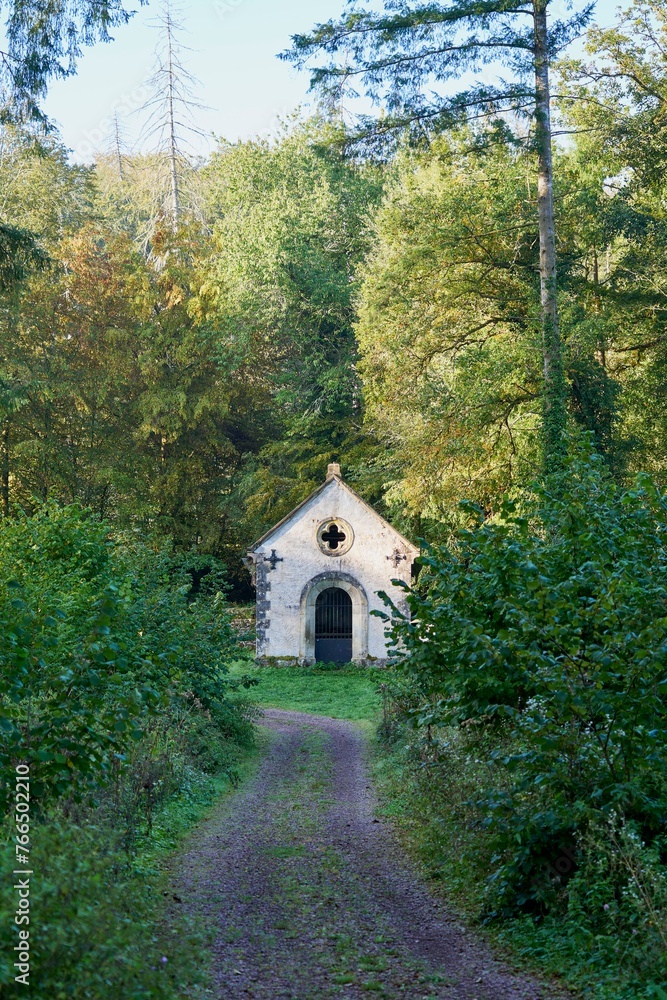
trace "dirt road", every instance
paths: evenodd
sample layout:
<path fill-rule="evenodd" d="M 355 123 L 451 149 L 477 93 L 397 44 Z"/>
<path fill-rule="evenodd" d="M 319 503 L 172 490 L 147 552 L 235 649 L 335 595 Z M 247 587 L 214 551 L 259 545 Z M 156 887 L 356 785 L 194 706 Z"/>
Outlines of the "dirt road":
<path fill-rule="evenodd" d="M 555 1000 L 555 991 L 512 974 L 494 961 L 485 945 L 464 929 L 437 903 L 392 842 L 391 831 L 373 816 L 373 795 L 365 763 L 365 740 L 353 723 L 290 712 L 268 709 L 261 723 L 270 730 L 271 745 L 254 778 L 215 812 L 193 839 L 176 887 L 195 916 L 212 927 L 216 1000 L 292 998 L 296 1000 L 378 997 L 415 1000 Z"/>

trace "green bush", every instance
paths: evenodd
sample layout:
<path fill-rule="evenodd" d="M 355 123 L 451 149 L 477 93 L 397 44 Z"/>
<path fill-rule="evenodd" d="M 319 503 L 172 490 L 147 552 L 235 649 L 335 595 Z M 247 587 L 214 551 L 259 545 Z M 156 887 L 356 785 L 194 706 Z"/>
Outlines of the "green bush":
<path fill-rule="evenodd" d="M 484 923 L 503 953 L 509 952 L 527 959 L 543 976 L 558 975 L 591 1000 L 647 1000 L 660 997 L 665 981 L 665 947 L 667 936 L 667 872 L 656 849 L 648 847 L 631 827 L 614 815 L 602 826 L 592 824 L 578 837 L 574 869 L 547 912 L 537 915 L 525 912 Z M 473 921 L 483 919 L 488 906 L 487 876 L 497 869 L 498 842 L 480 822 L 477 791 L 491 781 L 500 782 L 503 777 L 491 755 L 499 734 L 479 723 L 420 731 L 394 719 L 388 736 L 377 744 L 373 762 L 383 812 L 396 822 L 427 875 L 444 892 L 450 905 Z M 571 857 L 562 855 L 558 867 L 570 864 Z"/>
<path fill-rule="evenodd" d="M 640 477 L 633 489 L 622 490 L 605 475 L 603 463 L 593 454 L 572 457 L 566 472 L 517 502 L 506 502 L 496 516 L 487 520 L 475 506 L 465 508 L 473 523 L 447 546 L 429 551 L 419 586 L 407 593 L 411 621 L 393 608 L 393 639 L 397 653 L 392 677 L 411 722 L 429 732 L 453 725 L 478 735 L 487 775 L 470 805 L 493 850 L 485 901 L 487 916 L 563 913 L 576 904 L 580 925 L 583 912 L 592 931 L 598 917 L 596 897 L 582 895 L 581 873 L 590 860 L 589 837 L 616 818 L 646 860 L 647 872 L 667 850 L 667 713 L 667 501 L 648 478 Z M 642 932 L 627 906 L 632 880 L 611 848 L 595 869 L 595 883 L 619 903 L 618 915 L 626 935 L 649 934 L 645 924 Z"/>
<path fill-rule="evenodd" d="M 252 708 L 237 690 L 246 680 L 228 678 L 225 662 L 236 643 L 223 597 L 222 569 L 213 562 L 202 586 L 193 594 L 193 567 L 201 578 L 201 558 L 174 553 L 168 543 L 152 544 L 131 537 L 113 538 L 109 528 L 79 508 L 47 504 L 35 515 L 0 522 L 0 760 L 4 806 L 12 790 L 15 763 L 30 764 L 31 818 L 30 832 L 31 906 L 30 946 L 34 962 L 29 994 L 38 1000 L 182 997 L 197 981 L 198 943 L 184 926 L 171 926 L 163 915 L 161 860 L 219 790 L 215 776 L 224 774 L 235 783 L 241 748 L 252 743 Z M 0 989 L 14 981 L 10 959 L 15 939 L 12 891 L 0 903 Z M 14 849 L 11 813 L 5 823 L 7 871 Z"/>
<path fill-rule="evenodd" d="M 77 825 L 70 817 L 56 816 L 34 828 L 32 865 L 36 874 L 32 881 L 30 938 L 31 968 L 29 995 L 36 1000 L 101 1000 L 121 997 L 136 1000 L 163 1000 L 181 995 L 174 987 L 172 973 L 178 968 L 178 975 L 191 972 L 186 952 L 192 941 L 176 939 L 176 955 L 171 935 L 160 930 L 156 919 L 161 909 L 161 897 L 157 882 L 138 875 L 123 858 L 108 826 L 89 822 Z M 8 990 L 16 972 L 12 968 L 14 939 L 11 933 L 13 914 L 8 904 L 0 907 L 2 920 L 0 970 L 0 983 Z M 11 870 L 10 849 L 4 852 L 5 871 Z"/>
<path fill-rule="evenodd" d="M 0 532 L 0 765 L 4 775 L 13 760 L 21 760 L 31 766 L 31 790 L 36 801 L 44 804 L 64 796 L 81 795 L 110 779 L 116 763 L 130 752 L 133 742 L 141 739 L 148 719 L 176 704 L 193 704 L 209 714 L 231 737 L 247 738 L 248 725 L 237 705 L 228 701 L 224 658 L 235 645 L 221 592 L 203 592 L 194 600 L 189 599 L 191 580 L 182 557 L 174 558 L 167 544 L 157 548 L 137 541 L 112 541 L 108 527 L 76 507 L 60 508 L 51 503 L 34 516 L 3 522 Z"/>

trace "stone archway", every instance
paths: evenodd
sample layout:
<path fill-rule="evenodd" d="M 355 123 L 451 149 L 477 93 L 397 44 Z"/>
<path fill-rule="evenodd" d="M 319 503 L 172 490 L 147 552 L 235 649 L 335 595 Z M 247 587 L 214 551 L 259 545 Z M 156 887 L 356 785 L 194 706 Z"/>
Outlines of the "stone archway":
<path fill-rule="evenodd" d="M 309 581 L 303 589 L 300 602 L 300 660 L 307 662 L 315 662 L 315 616 L 317 599 L 320 593 L 330 588 L 340 588 L 348 594 L 352 602 L 352 618 L 353 622 L 352 643 L 352 661 L 361 662 L 366 660 L 368 653 L 368 640 L 369 610 L 368 599 L 363 586 L 350 575 L 342 572 L 331 571 L 320 574 Z"/>

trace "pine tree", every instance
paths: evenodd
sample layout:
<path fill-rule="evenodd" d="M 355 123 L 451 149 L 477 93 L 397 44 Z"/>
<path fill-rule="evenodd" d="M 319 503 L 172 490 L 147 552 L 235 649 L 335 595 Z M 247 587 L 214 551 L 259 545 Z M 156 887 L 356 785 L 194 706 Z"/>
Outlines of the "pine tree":
<path fill-rule="evenodd" d="M 532 140 L 538 164 L 537 190 L 539 219 L 542 350 L 544 381 L 544 445 L 546 462 L 558 462 L 563 450 L 566 409 L 557 291 L 556 229 L 554 211 L 549 69 L 555 55 L 579 33 L 592 16 L 593 3 L 566 20 L 548 23 L 550 0 L 447 0 L 438 4 L 385 0 L 383 13 L 368 11 L 352 1 L 349 12 L 340 20 L 318 25 L 311 34 L 293 36 L 293 48 L 283 56 L 302 67 L 320 53 L 331 57 L 328 63 L 312 70 L 311 86 L 326 95 L 339 92 L 344 81 L 357 78 L 368 96 L 384 106 L 385 114 L 375 123 L 364 122 L 360 136 L 375 137 L 408 130 L 422 134 L 481 116 L 528 115 L 532 126 Z M 495 85 L 478 84 L 450 96 L 445 92 L 450 81 L 465 73 L 500 64 L 511 69 L 512 80 Z"/>
<path fill-rule="evenodd" d="M 62 0 L 56 3 L 36 3 L 32 0 L 14 0 L 1 6 L 7 9 L 5 28 L 6 44 L 0 60 L 0 81 L 4 99 L 3 120 L 36 121 L 46 124 L 46 119 L 39 103 L 45 97 L 50 80 L 66 77 L 76 73 L 76 64 L 83 47 L 102 41 L 112 41 L 109 30 L 128 21 L 134 12 L 126 10 L 122 0 Z M 148 0 L 139 0 L 141 5 Z"/>
<path fill-rule="evenodd" d="M 153 141 L 167 168 L 168 212 L 175 230 L 181 221 L 183 204 L 182 191 L 184 175 L 191 171 L 192 137 L 204 135 L 195 122 L 195 112 L 205 109 L 203 105 L 194 99 L 194 91 L 199 81 L 185 68 L 182 55 L 186 48 L 179 40 L 179 34 L 185 30 L 180 9 L 169 0 L 165 0 L 157 21 L 161 37 L 157 55 L 157 66 L 150 83 L 152 94 L 141 110 L 149 112 L 143 131 L 144 140 Z"/>

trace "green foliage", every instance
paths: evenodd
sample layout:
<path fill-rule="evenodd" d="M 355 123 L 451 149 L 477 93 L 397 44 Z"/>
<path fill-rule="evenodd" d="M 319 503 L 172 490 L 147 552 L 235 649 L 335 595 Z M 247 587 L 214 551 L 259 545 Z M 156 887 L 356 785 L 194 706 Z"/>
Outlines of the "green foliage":
<path fill-rule="evenodd" d="M 42 267 L 45 262 L 45 255 L 37 245 L 31 234 L 12 226 L 0 225 L 0 289 L 6 290 L 24 278 L 34 268 Z"/>
<path fill-rule="evenodd" d="M 452 138 L 438 138 L 424 155 L 405 154 L 398 162 L 394 181 L 376 217 L 376 246 L 363 267 L 357 330 L 370 424 L 397 456 L 395 481 L 387 478 L 391 506 L 436 519 L 466 491 L 486 507 L 508 486 L 536 466 L 538 444 L 540 380 L 537 319 L 533 304 L 536 294 L 536 231 L 525 173 L 531 164 L 524 153 L 502 143 L 480 151 L 474 148 L 475 136 L 467 131 Z"/>
<path fill-rule="evenodd" d="M 175 1000 L 196 994 L 206 985 L 207 971 L 202 959 L 208 944 L 207 934 L 193 924 L 169 888 L 170 856 L 215 800 L 231 788 L 228 777 L 248 768 L 249 750 L 229 741 L 214 723 L 195 708 L 153 719 L 144 739 L 133 746 L 126 767 L 115 771 L 112 786 L 99 790 L 93 803 L 65 802 L 31 827 L 32 869 L 40 876 L 31 882 L 31 947 L 34 975 L 29 992 L 38 1000 L 66 997 L 105 1000 L 121 996 Z M 9 959 L 15 942 L 11 891 L 0 898 L 2 960 L 0 964 L 0 989 L 10 987 L 15 972 Z M 8 869 L 15 849 L 12 842 L 3 854 Z"/>
<path fill-rule="evenodd" d="M 605 476 L 600 459 L 580 455 L 571 460 L 565 475 L 538 489 L 519 506 L 508 501 L 495 519 L 485 522 L 474 504 L 468 509 L 473 522 L 450 547 L 432 551 L 425 559 L 423 586 L 407 595 L 413 621 L 394 615 L 394 636 L 402 651 L 395 668 L 419 701 L 410 711 L 418 726 L 476 725 L 495 734 L 496 746 L 489 756 L 497 773 L 480 791 L 475 807 L 498 851 L 486 905 L 490 913 L 542 912 L 556 906 L 569 872 L 559 873 L 556 863 L 560 857 L 576 857 L 578 840 L 592 826 L 620 813 L 649 843 L 662 844 L 667 742 L 664 689 L 667 678 L 664 617 L 666 500 L 646 477 L 624 492 Z"/>
<path fill-rule="evenodd" d="M 68 151 L 56 137 L 42 138 L 38 146 L 30 132 L 17 126 L 5 126 L 0 131 L 0 214 L 8 223 L 37 235 L 51 251 L 64 234 L 70 234 L 85 223 L 95 193 L 91 168 L 68 163 Z"/>
<path fill-rule="evenodd" d="M 662 389 L 665 379 L 665 316 L 661 305 L 664 295 L 663 259 L 666 233 L 664 218 L 664 111 L 667 82 L 664 55 L 666 28 L 663 3 L 641 0 L 628 6 L 612 29 L 592 28 L 587 37 L 587 61 L 565 61 L 560 65 L 562 102 L 559 110 L 566 127 L 578 133 L 567 182 L 578 221 L 575 241 L 579 273 L 585 281 L 571 301 L 578 323 L 615 391 L 615 467 L 648 471 L 663 483 L 665 427 Z"/>
<path fill-rule="evenodd" d="M 535 103 L 534 73 L 537 43 L 534 21 L 552 5 L 548 0 L 514 9 L 502 0 L 490 0 L 481 7 L 463 0 L 427 3 L 417 2 L 396 3 L 386 0 L 380 11 L 361 7 L 355 3 L 338 21 L 332 20 L 316 26 L 310 35 L 292 35 L 293 48 L 282 56 L 300 66 L 312 66 L 312 59 L 323 58 L 324 63 L 311 69 L 311 88 L 321 91 L 330 104 L 339 100 L 351 73 L 375 104 L 382 105 L 384 113 L 376 122 L 365 121 L 363 131 L 385 140 L 388 132 L 409 131 L 418 139 L 429 133 L 442 132 L 474 114 L 492 114 L 498 109 L 514 108 L 521 114 Z M 565 47 L 591 19 L 592 9 L 587 4 L 566 19 L 550 20 L 548 54 Z M 512 69 L 513 78 L 493 84 L 489 78 L 453 94 L 450 82 L 468 72 L 479 73 L 481 67 L 500 62 Z"/>
<path fill-rule="evenodd" d="M 339 149 L 340 130 L 324 121 L 289 122 L 277 143 L 261 141 L 222 145 L 203 172 L 215 247 L 199 301 L 207 325 L 215 330 L 220 350 L 239 378 L 252 387 L 255 418 L 256 454 L 247 454 L 232 496 L 231 513 L 248 540 L 260 534 L 305 497 L 320 480 L 327 463 L 349 455 L 352 466 L 363 454 L 361 388 L 355 368 L 357 351 L 353 328 L 357 268 L 369 247 L 369 218 L 381 194 L 381 170 L 346 159 Z"/>
<path fill-rule="evenodd" d="M 4 812 L 16 761 L 30 766 L 31 824 L 31 864 L 35 873 L 31 950 L 39 981 L 30 987 L 35 998 L 180 997 L 203 979 L 199 954 L 206 943 L 181 920 L 168 919 L 163 912 L 164 858 L 224 787 L 237 784 L 243 756 L 252 745 L 252 707 L 237 691 L 243 682 L 230 680 L 223 662 L 237 645 L 222 595 L 223 572 L 214 561 L 174 553 L 167 543 L 152 546 L 131 535 L 113 539 L 107 525 L 76 506 L 62 508 L 51 502 L 34 513 L 0 523 L 0 755 Z M 11 956 L 15 940 L 10 892 L 1 901 L 3 955 Z M 0 984 L 7 986 L 14 978 L 10 960 L 0 965 Z M 5 823 L 9 851 L 15 852 L 11 817 Z"/>
<path fill-rule="evenodd" d="M 145 682 L 138 687 L 136 681 L 144 666 L 140 656 L 127 656 L 109 626 L 118 613 L 117 591 L 108 577 L 109 557 L 105 527 L 83 522 L 77 509 L 61 511 L 52 505 L 34 519 L 23 518 L 4 526 L 0 537 L 3 579 L 0 618 L 2 636 L 1 745 L 3 772 L 7 776 L 12 760 L 24 760 L 32 765 L 36 798 L 66 794 L 71 784 L 79 788 L 88 778 L 95 782 L 100 771 L 109 768 L 114 753 L 120 752 L 127 739 L 139 734 L 138 720 L 161 700 L 155 685 L 157 677 L 150 665 Z"/>
<path fill-rule="evenodd" d="M 360 466 L 363 480 L 375 447 L 362 428 L 361 384 L 355 371 L 354 292 L 356 270 L 369 245 L 368 217 L 380 197 L 381 170 L 346 160 L 333 145 L 338 131 L 318 121 L 292 123 L 276 143 L 223 144 L 197 176 L 204 219 L 186 219 L 175 234 L 150 200 L 155 164 L 146 157 L 125 157 L 120 169 L 103 158 L 94 169 L 67 165 L 66 152 L 54 140 L 36 149 L 29 136 L 14 127 L 3 129 L 0 171 L 3 210 L 13 225 L 38 232 L 51 257 L 49 267 L 0 300 L 1 385 L 0 407 L 4 513 L 16 505 L 28 510 L 45 497 L 91 506 L 118 526 L 166 531 L 180 548 L 223 558 L 238 580 L 244 573 L 238 555 L 250 541 L 318 484 L 328 461 L 346 456 L 349 467 Z M 371 500 L 379 495 L 376 475 Z"/>
<path fill-rule="evenodd" d="M 571 876 L 557 906 L 538 918 L 527 913 L 484 923 L 484 931 L 502 952 L 517 956 L 545 976 L 555 975 L 578 993 L 594 1000 L 650 1000 L 664 981 L 664 937 L 666 920 L 665 869 L 655 849 L 647 848 L 635 833 L 613 816 L 608 822 L 590 827 L 578 842 L 576 866 L 571 866 L 572 856 L 564 854 L 555 859 L 554 874 Z M 424 733 L 394 721 L 391 738 L 377 743 L 373 759 L 374 776 L 378 787 L 381 812 L 392 820 L 405 847 L 418 859 L 435 892 L 444 894 L 448 903 L 471 922 L 478 922 L 485 908 L 485 882 L 497 866 L 497 847 L 480 821 L 476 804 L 480 788 L 503 779 L 489 754 L 498 744 L 498 733 L 474 724 L 463 727 L 432 727 Z"/>
<path fill-rule="evenodd" d="M 541 381 L 538 320 L 533 303 L 537 294 L 537 230 L 532 207 L 532 155 L 500 130 L 487 127 L 433 139 L 427 150 L 400 154 L 396 161 L 393 181 L 375 218 L 376 242 L 361 271 L 357 327 L 368 424 L 389 449 L 384 482 L 389 511 L 445 522 L 463 495 L 491 511 L 508 489 L 529 485 L 538 463 Z M 664 442 L 661 386 L 663 382 L 663 317 L 654 294 L 661 284 L 663 226 L 656 198 L 640 208 L 630 187 L 610 198 L 606 180 L 621 164 L 594 153 L 583 137 L 580 150 L 557 152 L 560 253 L 560 308 L 570 423 L 595 434 L 596 447 L 619 478 L 642 467 L 662 478 Z"/>
<path fill-rule="evenodd" d="M 75 507 L 61 509 L 51 503 L 33 516 L 4 522 L 0 534 L 0 627 L 1 631 L 0 750 L 5 776 L 11 761 L 19 759 L 31 765 L 34 796 L 39 803 L 71 794 L 78 798 L 110 777 L 114 764 L 128 753 L 134 741 L 141 739 L 148 718 L 171 705 L 195 703 L 231 735 L 238 735 L 243 727 L 237 711 L 226 701 L 223 659 L 234 643 L 219 591 L 188 601 L 191 580 L 185 559 L 174 560 L 166 547 L 156 552 L 135 542 L 114 547 L 106 527 Z"/>
<path fill-rule="evenodd" d="M 173 961 L 172 950 L 158 939 L 152 926 L 156 899 L 153 892 L 142 893 L 137 878 L 128 871 L 118 872 L 118 859 L 107 829 L 93 824 L 82 827 L 63 819 L 34 828 L 34 865 L 40 876 L 33 905 L 39 916 L 31 927 L 31 942 L 36 982 L 29 987 L 34 998 L 125 996 L 135 998 L 173 996 L 168 968 L 160 961 L 166 949 Z M 10 960 L 13 942 L 5 930 L 3 934 L 3 966 L 0 970 L 0 980 L 8 990 L 13 978 Z M 3 913 L 5 926 L 12 927 L 12 916 L 6 909 Z M 10 859 L 6 850 L 5 859 L 9 871 Z"/>
<path fill-rule="evenodd" d="M 535 159 L 533 148 L 493 114 L 483 123 L 436 135 L 382 167 L 345 152 L 349 134 L 331 119 L 289 120 L 277 140 L 223 143 L 206 164 L 192 169 L 200 206 L 175 235 L 153 202 L 157 162 L 148 156 L 101 157 L 94 168 L 72 165 L 54 136 L 37 143 L 28 130 L 5 124 L 0 136 L 0 209 L 7 226 L 31 233 L 48 252 L 51 265 L 0 296 L 0 458 L 3 513 L 50 498 L 91 506 L 118 526 L 160 527 L 180 548 L 221 557 L 233 573 L 238 596 L 250 596 L 240 554 L 248 543 L 309 493 L 329 460 L 339 460 L 361 494 L 408 531 L 440 536 L 464 493 L 490 511 L 508 488 L 529 482 L 538 461 L 541 395 Z M 590 33 L 589 48 L 601 72 L 566 64 L 562 115 L 577 134 L 567 149 L 555 150 L 561 324 L 571 420 L 596 434 L 596 445 L 619 477 L 644 467 L 661 480 L 665 464 L 663 258 L 665 253 L 660 114 L 663 77 L 660 4 L 638 4 L 617 31 Z M 391 13 L 387 26 L 399 46 L 415 39 L 417 63 L 436 37 L 450 29 L 439 13 L 417 42 L 420 5 L 413 4 L 402 31 Z M 369 12 L 370 35 L 322 35 L 333 47 L 374 35 L 362 60 L 387 43 Z M 395 71 L 394 63 L 376 67 L 385 83 Z"/>
<path fill-rule="evenodd" d="M 9 109 L 5 111 L 5 116 L 43 120 L 44 116 L 39 107 L 39 100 L 45 96 L 48 85 L 53 78 L 63 78 L 74 73 L 83 46 L 93 44 L 96 40 L 110 41 L 109 28 L 128 22 L 131 15 L 118 0 L 68 0 L 39 10 L 39 17 L 31 0 L 10 0 L 0 8 L 6 12 L 5 30 L 7 41 L 7 51 L 2 60 L 2 80 L 10 100 Z"/>

